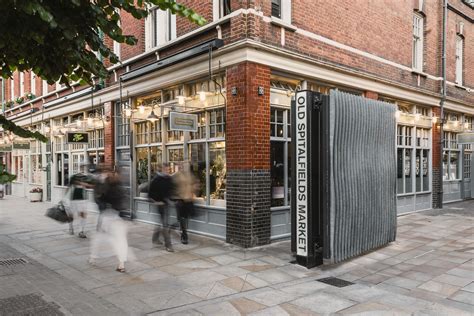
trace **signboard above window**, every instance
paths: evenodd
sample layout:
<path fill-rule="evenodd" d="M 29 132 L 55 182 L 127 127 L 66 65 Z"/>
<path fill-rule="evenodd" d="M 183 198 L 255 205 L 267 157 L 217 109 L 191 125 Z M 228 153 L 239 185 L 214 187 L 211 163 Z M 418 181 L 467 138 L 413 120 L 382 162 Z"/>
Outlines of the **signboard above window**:
<path fill-rule="evenodd" d="M 195 114 L 187 114 L 175 112 L 171 112 L 169 113 L 170 117 L 170 130 L 179 131 L 184 131 L 197 132 L 197 122 L 198 116 Z"/>
<path fill-rule="evenodd" d="M 67 143 L 70 144 L 88 144 L 89 138 L 89 136 L 87 132 L 68 132 L 67 135 Z"/>

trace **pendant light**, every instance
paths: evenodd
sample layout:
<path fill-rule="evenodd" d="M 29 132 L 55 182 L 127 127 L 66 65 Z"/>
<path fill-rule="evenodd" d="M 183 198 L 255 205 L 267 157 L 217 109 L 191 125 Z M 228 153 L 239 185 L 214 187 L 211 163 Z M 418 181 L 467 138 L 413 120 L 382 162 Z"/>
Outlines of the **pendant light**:
<path fill-rule="evenodd" d="M 159 117 L 155 115 L 154 110 L 153 108 L 151 112 L 148 116 L 147 119 L 147 120 L 153 123 L 158 120 L 159 120 Z"/>

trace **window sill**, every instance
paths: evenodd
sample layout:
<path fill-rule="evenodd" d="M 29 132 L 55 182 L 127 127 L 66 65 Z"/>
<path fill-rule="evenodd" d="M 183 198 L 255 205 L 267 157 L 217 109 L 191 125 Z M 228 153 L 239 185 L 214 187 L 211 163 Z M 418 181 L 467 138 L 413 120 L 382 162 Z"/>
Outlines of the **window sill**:
<path fill-rule="evenodd" d="M 455 179 L 449 180 L 443 179 L 443 182 L 462 182 L 462 180 L 460 179 Z"/>
<path fill-rule="evenodd" d="M 271 19 L 271 24 L 282 27 L 288 30 L 289 31 L 293 32 L 297 31 L 298 28 L 295 26 L 284 21 L 283 20 L 272 16 Z"/>
<path fill-rule="evenodd" d="M 427 78 L 428 76 L 428 74 L 421 71 L 417 70 L 413 68 L 412 68 L 411 72 L 413 72 L 411 73 L 417 75 Z"/>
<path fill-rule="evenodd" d="M 469 89 L 461 84 L 455 83 L 455 84 L 454 86 L 459 89 L 466 90 L 466 91 Z"/>

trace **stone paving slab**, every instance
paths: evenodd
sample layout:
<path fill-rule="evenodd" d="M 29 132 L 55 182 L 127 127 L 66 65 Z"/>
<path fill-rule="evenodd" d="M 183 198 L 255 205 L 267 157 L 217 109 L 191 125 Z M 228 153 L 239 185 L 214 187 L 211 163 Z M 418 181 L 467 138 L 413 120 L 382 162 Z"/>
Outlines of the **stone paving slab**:
<path fill-rule="evenodd" d="M 117 262 L 109 251 L 94 265 L 88 265 L 89 239 L 83 240 L 69 235 L 67 226 L 56 223 L 43 215 L 49 203 L 30 203 L 24 199 L 8 197 L 0 202 L 0 258 L 4 255 L 4 247 L 11 255 L 25 257 L 34 264 L 13 269 L 0 268 L 0 300 L 21 295 L 37 294 L 58 305 L 62 313 L 76 315 L 242 315 L 324 315 L 328 314 L 401 315 L 463 315 L 474 314 L 474 202 L 453 204 L 457 208 L 409 214 L 398 218 L 398 235 L 396 241 L 384 247 L 336 265 L 326 265 L 309 270 L 289 263 L 292 259 L 288 240 L 253 249 L 242 249 L 217 240 L 191 234 L 190 245 L 180 245 L 178 234 L 173 233 L 175 253 L 168 253 L 160 246 L 151 244 L 153 226 L 137 222 L 129 222 L 129 244 L 136 258 L 127 264 L 127 273 L 121 274 L 113 270 Z M 328 276 L 334 276 L 356 283 L 343 288 L 338 288 L 316 281 Z M 96 214 L 89 214 L 87 232 L 90 238 L 94 235 Z"/>

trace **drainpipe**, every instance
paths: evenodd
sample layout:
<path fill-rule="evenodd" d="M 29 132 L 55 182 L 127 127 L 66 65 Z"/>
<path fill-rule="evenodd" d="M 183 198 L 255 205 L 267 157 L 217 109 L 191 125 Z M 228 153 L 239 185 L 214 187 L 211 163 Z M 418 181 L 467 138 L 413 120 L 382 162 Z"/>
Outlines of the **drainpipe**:
<path fill-rule="evenodd" d="M 446 100 L 447 91 L 446 74 L 446 43 L 447 20 L 448 4 L 448 0 L 443 0 L 443 9 L 442 32 L 442 85 L 441 89 L 440 112 L 440 139 L 439 144 L 440 148 L 439 171 L 439 180 L 438 203 L 437 208 L 443 208 L 443 157 L 444 137 L 444 133 L 443 129 L 444 125 L 444 104 Z"/>
<path fill-rule="evenodd" d="M 4 79 L 0 79 L 2 83 L 1 93 L 2 97 L 1 103 L 2 105 L 2 112 L 6 111 L 5 110 L 5 103 L 4 105 L 5 101 L 5 81 Z"/>

